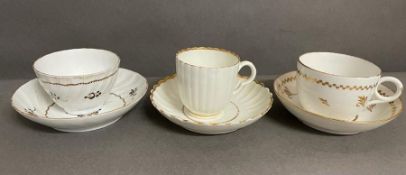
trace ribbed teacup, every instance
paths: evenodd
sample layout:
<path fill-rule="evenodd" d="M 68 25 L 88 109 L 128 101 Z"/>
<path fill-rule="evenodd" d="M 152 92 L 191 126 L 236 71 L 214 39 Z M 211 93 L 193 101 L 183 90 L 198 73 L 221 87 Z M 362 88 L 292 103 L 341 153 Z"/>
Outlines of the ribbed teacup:
<path fill-rule="evenodd" d="M 256 70 L 253 64 L 248 61 L 244 61 L 240 62 L 239 56 L 232 52 L 223 49 L 206 47 L 197 47 L 180 50 L 176 56 L 176 77 L 180 98 L 185 108 L 186 115 L 193 117 L 201 117 L 205 118 L 220 117 L 225 107 L 231 100 L 233 93 L 238 91 L 239 88 L 253 81 L 256 75 Z M 245 80 L 240 79 L 238 75 L 239 70 L 244 66 L 248 66 L 251 70 L 251 74 L 249 78 Z"/>

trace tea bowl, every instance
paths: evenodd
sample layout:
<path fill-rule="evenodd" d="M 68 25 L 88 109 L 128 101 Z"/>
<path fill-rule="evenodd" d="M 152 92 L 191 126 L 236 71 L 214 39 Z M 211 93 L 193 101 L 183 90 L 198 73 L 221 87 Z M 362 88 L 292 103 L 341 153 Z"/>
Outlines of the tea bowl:
<path fill-rule="evenodd" d="M 34 71 L 42 87 L 52 100 L 67 113 L 74 115 L 79 115 L 92 113 L 100 111 L 104 103 L 107 99 L 116 79 L 120 62 L 120 58 L 114 53 L 110 51 L 99 49 L 82 48 L 78 49 L 72 49 L 59 51 L 48 54 L 36 60 L 33 65 Z"/>

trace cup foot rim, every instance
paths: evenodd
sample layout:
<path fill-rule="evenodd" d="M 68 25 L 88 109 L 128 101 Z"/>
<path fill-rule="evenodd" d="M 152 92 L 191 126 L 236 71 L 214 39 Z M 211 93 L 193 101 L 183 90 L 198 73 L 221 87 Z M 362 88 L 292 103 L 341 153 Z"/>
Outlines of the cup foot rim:
<path fill-rule="evenodd" d="M 224 111 L 218 112 L 220 113 L 210 114 L 201 114 L 195 113 L 190 110 L 186 107 L 184 105 L 183 110 L 183 112 L 186 116 L 192 120 L 199 122 L 208 122 L 216 120 L 224 116 Z"/>

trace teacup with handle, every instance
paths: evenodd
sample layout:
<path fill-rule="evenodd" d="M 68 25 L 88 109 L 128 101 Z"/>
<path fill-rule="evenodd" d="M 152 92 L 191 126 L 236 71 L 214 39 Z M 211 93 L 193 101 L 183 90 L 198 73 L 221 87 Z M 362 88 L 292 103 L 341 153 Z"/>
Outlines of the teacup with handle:
<path fill-rule="evenodd" d="M 314 52 L 301 55 L 297 63 L 298 72 L 297 79 L 297 84 L 299 100 L 301 104 L 306 110 L 326 116 L 336 118 L 350 120 L 357 120 L 357 113 L 365 110 L 372 111 L 376 104 L 391 102 L 399 98 L 403 89 L 402 83 L 396 77 L 382 77 L 380 68 L 374 64 L 366 60 L 352 56 L 337 53 L 325 52 Z M 380 84 L 386 82 L 393 83 L 396 87 L 396 92 L 390 96 L 386 96 L 380 93 L 377 88 Z"/>
<path fill-rule="evenodd" d="M 180 98 L 185 108 L 185 114 L 191 117 L 203 119 L 211 119 L 221 117 L 224 109 L 230 102 L 233 94 L 238 92 L 240 88 L 248 84 L 254 80 L 256 75 L 256 70 L 254 65 L 248 61 L 240 61 L 240 57 L 236 54 L 230 51 L 224 49 L 205 47 L 197 47 L 180 50 L 176 55 L 176 77 L 178 88 Z M 248 79 L 244 79 L 240 78 L 238 73 L 245 65 L 251 69 L 251 74 Z"/>

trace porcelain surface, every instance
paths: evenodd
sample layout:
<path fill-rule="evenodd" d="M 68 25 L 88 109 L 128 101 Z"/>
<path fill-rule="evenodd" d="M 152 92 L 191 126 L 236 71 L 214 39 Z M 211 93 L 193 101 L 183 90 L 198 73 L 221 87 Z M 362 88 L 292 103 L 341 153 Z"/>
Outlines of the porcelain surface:
<path fill-rule="evenodd" d="M 297 78 L 299 76 L 296 71 L 294 71 L 279 76 L 274 82 L 274 87 L 275 93 L 284 106 L 294 115 L 305 124 L 315 129 L 332 134 L 349 135 L 367 131 L 377 128 L 386 124 L 398 117 L 403 108 L 402 102 L 398 99 L 392 102 L 377 104 L 358 114 L 349 120 L 337 119 L 330 116 L 321 115 L 308 111 L 302 107 L 299 101 L 298 92 L 296 84 Z M 381 84 L 378 88 L 379 93 L 385 96 L 394 94 L 391 90 Z"/>
<path fill-rule="evenodd" d="M 252 82 L 248 85 L 244 86 L 231 97 L 231 102 L 227 104 L 224 112 L 224 116 L 215 120 L 208 122 L 202 122 L 190 117 L 186 115 L 185 116 L 184 107 L 179 97 L 175 76 L 173 75 L 165 78 L 157 83 L 151 91 L 151 95 L 150 98 L 155 108 L 170 121 L 190 131 L 203 134 L 221 134 L 228 133 L 252 124 L 266 114 L 271 107 L 273 102 L 272 95 L 268 88 L 264 87 L 263 85 L 256 82 Z"/>
<path fill-rule="evenodd" d="M 137 103 L 146 93 L 148 86 L 146 79 L 138 73 L 126 69 L 120 68 L 118 71 L 118 77 L 106 102 L 101 108 L 101 110 L 87 115 L 72 115 L 65 112 L 51 100 L 44 90 L 41 87 L 37 79 L 34 79 L 24 84 L 16 91 L 12 97 L 12 105 L 15 110 L 23 116 L 28 119 L 43 125 L 48 126 L 60 131 L 69 132 L 83 132 L 98 129 L 109 125 L 120 119 L 123 114 L 124 114 L 134 107 Z"/>
<path fill-rule="evenodd" d="M 253 81 L 256 75 L 256 70 L 254 65 L 248 61 L 244 61 L 240 62 L 239 56 L 232 52 L 223 49 L 202 47 L 190 48 L 179 51 L 176 56 L 176 66 L 177 78 L 180 99 L 185 106 L 188 115 L 196 117 L 204 116 L 209 118 L 220 117 L 225 108 L 229 103 L 234 92 L 239 88 L 248 84 Z M 251 74 L 249 78 L 243 80 L 238 78 L 238 74 L 239 70 L 247 65 L 251 70 Z"/>
<path fill-rule="evenodd" d="M 67 112 L 71 114 L 87 114 L 95 112 L 105 103 L 109 96 L 111 90 L 117 77 L 117 73 L 119 66 L 120 60 L 118 56 L 112 52 L 106 50 L 96 49 L 71 49 L 69 50 L 64 50 L 51 53 L 40 58 L 33 65 L 34 70 L 41 85 L 45 91 L 57 105 L 61 107 Z"/>
<path fill-rule="evenodd" d="M 385 103 L 393 101 L 399 98 L 403 89 L 402 83 L 397 79 L 393 77 L 381 77 L 381 71 L 379 67 L 372 63 L 363 59 L 347 55 L 335 53 L 323 52 L 315 52 L 302 55 L 299 59 L 297 66 L 299 75 L 297 83 L 299 100 L 302 106 L 307 110 L 322 115 L 330 116 L 339 119 L 350 120 L 359 112 L 365 111 L 379 103 Z M 389 97 L 380 95 L 376 89 L 382 82 L 390 82 L 396 85 L 397 89 L 395 93 Z"/>

